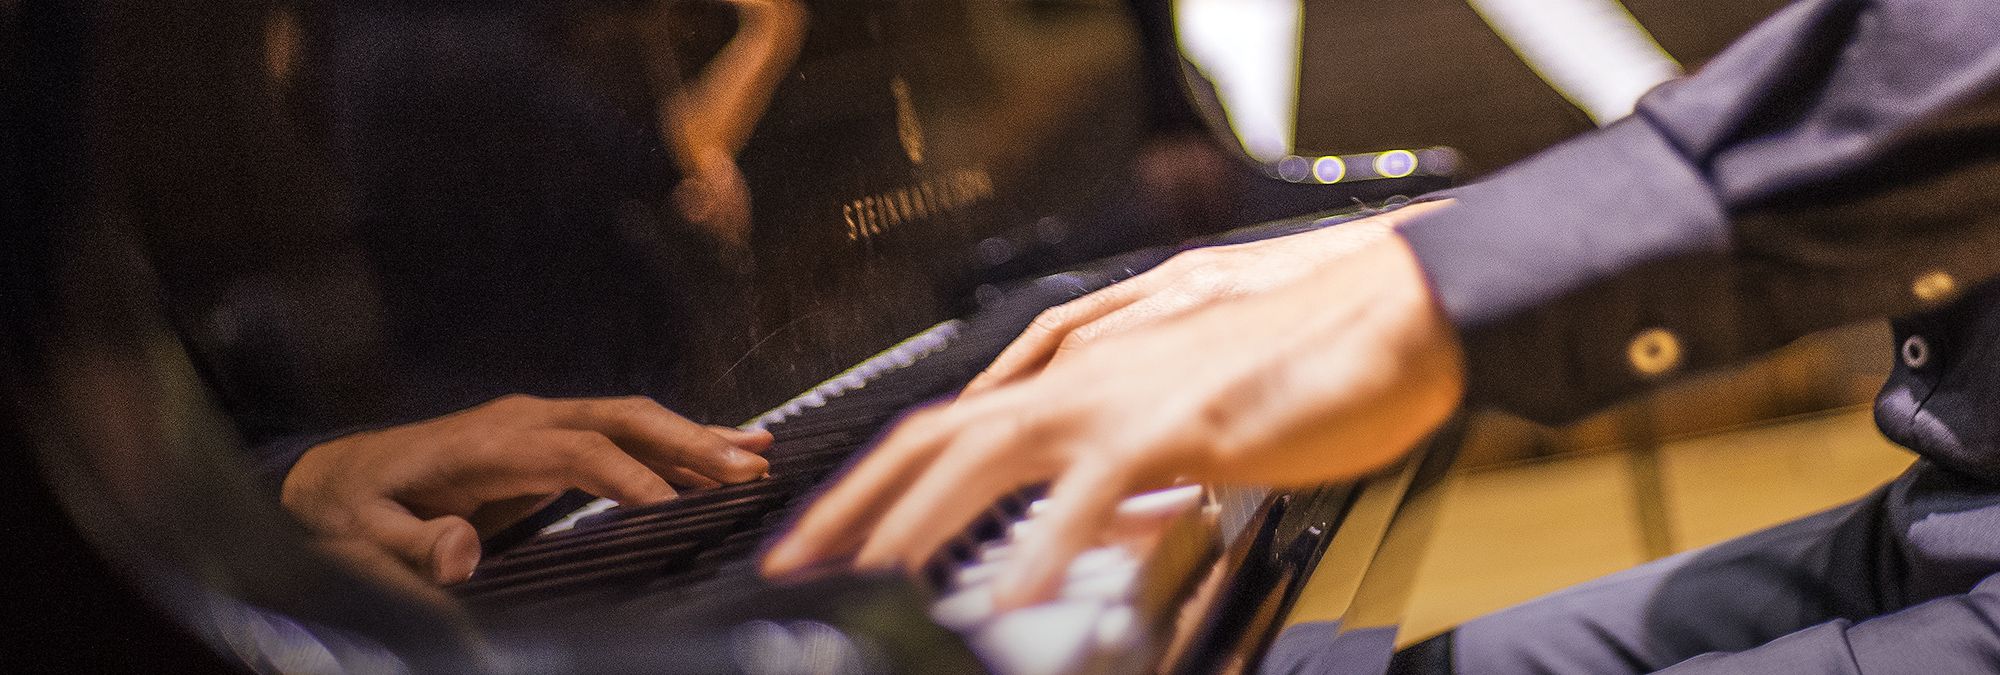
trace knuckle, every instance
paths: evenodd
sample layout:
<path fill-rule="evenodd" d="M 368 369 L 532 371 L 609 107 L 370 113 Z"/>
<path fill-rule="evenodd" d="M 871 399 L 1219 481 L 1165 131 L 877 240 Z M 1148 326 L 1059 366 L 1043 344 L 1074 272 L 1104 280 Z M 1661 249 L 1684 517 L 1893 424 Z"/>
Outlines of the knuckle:
<path fill-rule="evenodd" d="M 584 433 L 566 434 L 543 445 L 544 451 L 552 459 L 567 465 L 578 465 L 597 454 L 598 447 L 592 435 Z"/>
<path fill-rule="evenodd" d="M 1060 330 L 1069 322 L 1076 312 L 1075 300 L 1043 311 L 1034 318 L 1031 324 L 1031 329 L 1043 332 L 1052 332 Z"/>
<path fill-rule="evenodd" d="M 931 438 L 949 429 L 953 418 L 945 407 L 929 407 L 914 413 L 906 419 L 892 435 L 896 440 L 906 442 Z"/>
<path fill-rule="evenodd" d="M 1071 352 L 1085 348 L 1096 340 L 1098 331 L 1087 327 L 1071 332 L 1063 338 L 1058 347 L 1059 351 Z"/>
<path fill-rule="evenodd" d="M 650 412 L 664 409 L 661 405 L 651 398 L 641 395 L 632 395 L 613 399 L 618 406 L 625 410 L 633 412 Z"/>
<path fill-rule="evenodd" d="M 1157 266 L 1157 270 L 1163 272 L 1178 271 L 1198 263 L 1206 253 L 1204 248 L 1178 252 Z"/>
<path fill-rule="evenodd" d="M 1235 276 L 1219 269 L 1205 270 L 1188 289 L 1181 292 L 1185 295 L 1198 297 L 1203 296 L 1218 296 L 1232 294 L 1236 289 L 1236 281 Z"/>
<path fill-rule="evenodd" d="M 558 402 L 563 411 L 560 417 L 575 422 L 585 422 L 599 418 L 605 414 L 606 406 L 602 400 L 596 399 L 567 399 Z"/>
<path fill-rule="evenodd" d="M 507 461 L 515 454 L 511 451 L 515 443 L 511 434 L 494 434 L 474 437 L 460 447 L 464 448 L 464 452 L 439 451 L 432 454 L 430 458 L 442 472 L 454 472 L 461 471 L 469 467 L 495 464 Z"/>
<path fill-rule="evenodd" d="M 651 398 L 643 396 L 626 396 L 607 400 L 601 403 L 601 413 L 614 419 L 635 422 L 659 416 L 668 412 L 663 406 Z"/>
<path fill-rule="evenodd" d="M 940 424 L 944 416 L 944 410 L 939 407 L 927 407 L 910 415 L 904 426 L 914 429 L 930 429 Z"/>
<path fill-rule="evenodd" d="M 651 472 L 637 469 L 615 469 L 605 468 L 600 471 L 605 474 L 604 479 L 617 488 L 630 493 L 642 494 L 651 490 L 656 481 L 663 480 Z"/>
<path fill-rule="evenodd" d="M 1183 271 L 1202 268 L 1214 265 L 1221 256 L 1215 249 L 1207 248 L 1200 248 L 1182 252 L 1169 259 L 1167 263 L 1175 266 L 1174 270 Z"/>
<path fill-rule="evenodd" d="M 518 412 L 536 406 L 541 400 L 531 395 L 520 393 L 511 393 L 496 398 L 488 402 L 484 407 L 497 411 L 510 412 Z"/>

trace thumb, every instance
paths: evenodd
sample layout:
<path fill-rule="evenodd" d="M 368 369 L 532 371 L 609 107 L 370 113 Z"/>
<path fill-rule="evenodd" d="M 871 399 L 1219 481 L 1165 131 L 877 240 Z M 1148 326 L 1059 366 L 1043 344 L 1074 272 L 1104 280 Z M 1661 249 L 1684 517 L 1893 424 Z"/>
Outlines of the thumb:
<path fill-rule="evenodd" d="M 470 577 L 480 558 L 480 549 L 476 529 L 464 518 L 450 514 L 423 521 L 401 506 L 392 502 L 381 502 L 362 513 L 360 532 L 363 536 L 380 546 L 422 576 L 440 584 L 458 583 Z"/>

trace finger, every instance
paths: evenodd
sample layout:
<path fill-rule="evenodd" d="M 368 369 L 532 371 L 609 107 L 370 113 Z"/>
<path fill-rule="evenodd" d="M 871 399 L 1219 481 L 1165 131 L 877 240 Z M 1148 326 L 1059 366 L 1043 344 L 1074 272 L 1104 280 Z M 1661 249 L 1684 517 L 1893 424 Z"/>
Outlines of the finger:
<path fill-rule="evenodd" d="M 484 503 L 466 518 L 482 536 L 496 533 L 520 521 L 550 505 L 560 498 L 560 494 L 554 492 L 527 495 Z"/>
<path fill-rule="evenodd" d="M 1003 495 L 1054 470 L 1005 456 L 1006 449 L 1022 447 L 1016 434 L 985 435 L 973 440 L 961 433 L 959 443 L 944 450 L 878 522 L 855 558 L 855 568 L 870 569 L 900 566 L 913 569 L 928 561 L 942 545 L 958 535 L 965 527 Z"/>
<path fill-rule="evenodd" d="M 716 433 L 743 451 L 760 455 L 768 449 L 773 441 L 771 433 L 762 429 L 746 430 L 709 424 L 705 428 Z M 719 487 L 722 483 L 684 467 L 675 466 L 661 473 L 669 483 L 677 487 L 704 489 Z"/>
<path fill-rule="evenodd" d="M 741 450 L 761 455 L 770 447 L 774 440 L 772 433 L 762 429 L 741 429 L 733 427 L 714 425 L 708 425 L 704 427 L 714 433 Z"/>
<path fill-rule="evenodd" d="M 360 537 L 343 536 L 327 539 L 315 538 L 312 543 L 316 549 L 342 562 L 351 570 L 386 587 L 404 599 L 415 600 L 440 609 L 456 607 L 457 603 L 441 591 L 431 579 L 414 574 L 411 568 L 376 542 Z"/>
<path fill-rule="evenodd" d="M 818 498 L 793 528 L 765 557 L 762 570 L 768 577 L 788 574 L 858 549 L 863 542 L 864 527 L 875 520 L 935 458 L 956 418 L 949 409 L 933 408 L 916 415 L 892 432 L 884 442 L 836 483 L 834 488 Z"/>
<path fill-rule="evenodd" d="M 675 466 L 684 467 L 721 483 L 735 483 L 758 479 L 768 471 L 768 460 L 740 449 L 715 431 L 679 416 L 647 397 L 625 397 L 612 399 L 579 399 L 566 401 L 566 411 L 557 423 L 572 428 L 596 431 L 611 439 L 632 456 L 661 472 Z"/>
<path fill-rule="evenodd" d="M 479 560 L 480 552 L 477 534 L 472 525 L 461 517 L 448 515 L 426 520 L 419 519 L 401 506 L 386 499 L 363 507 L 358 522 L 360 534 L 389 552 L 420 575 L 440 584 L 457 583 L 470 577 Z"/>
<path fill-rule="evenodd" d="M 557 481 L 560 485 L 541 484 L 528 486 L 532 489 L 560 489 L 575 487 L 625 505 L 648 505 L 672 499 L 678 494 L 659 473 L 630 455 L 604 435 L 595 432 L 557 429 L 537 432 L 533 435 L 534 443 L 551 451 L 546 456 L 555 464 L 532 471 L 523 478 L 532 481 Z"/>
<path fill-rule="evenodd" d="M 1131 483 L 1122 471 L 1102 462 L 1080 463 L 1060 477 L 1051 489 L 1047 504 L 1034 529 L 1023 535 L 1019 557 L 1012 561 L 995 589 L 995 608 L 1003 610 L 1028 606 L 1054 597 L 1072 561 L 1092 543 L 1114 518 L 1118 504 L 1131 490 Z"/>
<path fill-rule="evenodd" d="M 722 484 L 683 467 L 674 467 L 661 474 L 669 484 L 677 488 L 708 489 L 718 487 Z"/>
<path fill-rule="evenodd" d="M 1190 510 L 1198 508 L 1203 494 L 1197 486 L 1185 486 L 1194 489 L 1185 491 L 1167 488 L 1173 481 L 1159 481 L 1135 485 L 1125 492 L 1133 496 L 1120 501 L 1111 520 L 1096 537 L 1095 545 L 1120 545 L 1130 547 L 1137 551 L 1144 551 L 1178 518 Z"/>
<path fill-rule="evenodd" d="M 960 397 L 976 394 L 1018 379 L 1041 368 L 1071 333 L 1105 315 L 1146 297 L 1155 284 L 1152 275 L 1142 275 L 1042 312 L 1021 335 L 1017 336 L 983 371 L 964 387 Z"/>

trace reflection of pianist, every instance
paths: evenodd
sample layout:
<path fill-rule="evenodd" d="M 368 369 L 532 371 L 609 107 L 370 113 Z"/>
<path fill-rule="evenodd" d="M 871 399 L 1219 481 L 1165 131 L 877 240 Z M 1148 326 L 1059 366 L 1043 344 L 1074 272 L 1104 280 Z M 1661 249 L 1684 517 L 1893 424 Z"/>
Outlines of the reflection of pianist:
<path fill-rule="evenodd" d="M 768 434 L 694 424 L 655 402 L 675 394 L 674 361 L 700 314 L 687 299 L 717 282 L 714 242 L 740 247 L 748 227 L 748 196 L 733 163 L 803 37 L 804 13 L 793 0 L 728 0 L 740 13 L 739 33 L 694 77 L 680 82 L 660 41 L 637 47 L 650 81 L 612 80 L 545 29 L 564 20 L 525 2 L 423 9 L 341 6 L 326 16 L 322 69 L 333 136 L 357 193 L 356 236 L 380 298 L 384 346 L 363 402 L 341 402 L 326 416 L 254 409 L 247 415 L 269 472 L 282 479 L 282 501 L 309 524 L 344 539 L 378 547 L 425 576 L 444 583 L 465 579 L 478 560 L 477 533 L 531 507 L 541 497 L 573 487 L 629 504 L 671 498 L 674 488 L 746 481 L 763 475 Z M 619 110 L 621 88 L 654 91 L 646 111 Z M 661 3 L 652 11 L 647 20 L 668 22 L 674 3 Z M 688 212 L 676 225 L 669 202 Z"/>
<path fill-rule="evenodd" d="M 674 200 L 682 215 L 724 241 L 742 247 L 747 241 L 751 218 L 749 189 L 735 160 L 766 110 L 782 75 L 788 72 L 797 56 L 806 28 L 806 12 L 798 0 L 720 0 L 738 10 L 738 34 L 704 67 L 700 76 L 684 84 L 663 80 L 658 74 L 672 70 L 671 56 L 656 56 L 654 70 L 663 90 L 674 91 L 661 106 L 661 128 L 685 177 L 674 189 Z"/>
<path fill-rule="evenodd" d="M 1879 316 L 1897 317 L 1898 365 L 1876 406 L 1881 430 L 1923 457 L 1902 476 L 1859 502 L 1734 541 L 1662 560 L 1472 622 L 1406 653 L 1397 665 L 1415 670 L 1486 672 L 1754 672 L 1991 672 L 2000 661 L 2000 396 L 2000 289 L 1986 282 L 2000 271 L 2000 12 L 1981 0 L 1805 0 L 1776 15 L 1694 76 L 1652 90 L 1634 116 L 1555 148 L 1441 201 L 1416 205 L 1373 223 L 1187 255 L 1129 283 L 1053 311 L 956 402 L 913 417 L 812 509 L 766 562 L 777 573 L 822 559 L 853 557 L 859 566 L 912 565 L 994 498 L 1027 483 L 1054 479 L 1049 504 L 999 591 L 1003 605 L 1046 597 L 1070 556 L 1088 544 L 1123 495 L 1179 478 L 1292 485 L 1350 478 L 1393 461 L 1466 399 L 1562 420 L 1651 387 L 1676 373 L 1746 358 L 1818 329 Z M 1323 654 L 1281 647 L 1283 673 L 1340 669 Z"/>

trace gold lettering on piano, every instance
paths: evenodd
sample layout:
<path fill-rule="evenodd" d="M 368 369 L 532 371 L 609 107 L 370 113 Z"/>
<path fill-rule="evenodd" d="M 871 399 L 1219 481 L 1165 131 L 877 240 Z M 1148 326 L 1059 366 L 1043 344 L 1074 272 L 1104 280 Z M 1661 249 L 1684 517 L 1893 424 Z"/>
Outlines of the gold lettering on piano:
<path fill-rule="evenodd" d="M 911 222 L 929 219 L 994 197 L 995 191 L 991 177 L 984 168 L 955 169 L 914 185 L 856 199 L 843 206 L 842 213 L 848 240 L 857 242 L 871 239 L 889 230 Z"/>

